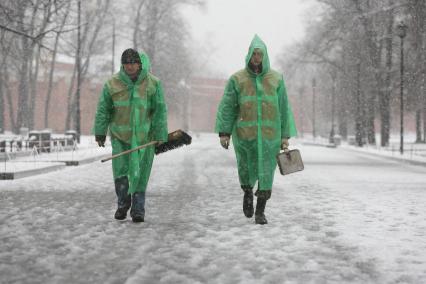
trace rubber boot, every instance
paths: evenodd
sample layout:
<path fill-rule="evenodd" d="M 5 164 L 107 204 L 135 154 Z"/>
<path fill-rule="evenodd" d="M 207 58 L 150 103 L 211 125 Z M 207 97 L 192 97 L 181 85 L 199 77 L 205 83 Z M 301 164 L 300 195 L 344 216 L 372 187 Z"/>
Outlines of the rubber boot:
<path fill-rule="evenodd" d="M 252 217 L 254 212 L 253 203 L 253 190 L 251 187 L 247 186 L 242 186 L 243 192 L 244 190 L 243 205 L 243 210 L 244 214 L 247 218 L 251 218 Z"/>
<path fill-rule="evenodd" d="M 270 190 L 266 191 L 261 191 L 257 190 L 256 192 L 257 200 L 255 215 L 255 223 L 263 225 L 268 223 L 268 222 L 265 216 L 264 212 L 266 205 L 267 200 L 269 199 L 271 195 L 271 191 Z"/>
<path fill-rule="evenodd" d="M 144 210 L 145 200 L 145 192 L 140 192 L 132 194 L 132 204 L 130 213 L 133 222 L 144 222 L 145 208 Z"/>
<path fill-rule="evenodd" d="M 128 193 L 128 190 L 129 186 L 127 176 L 122 177 L 118 178 L 114 181 L 115 183 L 115 189 L 117 197 L 117 207 L 118 207 L 115 213 L 114 218 L 118 220 L 124 220 L 127 216 L 127 212 L 129 209 L 131 205 L 131 197 Z"/>

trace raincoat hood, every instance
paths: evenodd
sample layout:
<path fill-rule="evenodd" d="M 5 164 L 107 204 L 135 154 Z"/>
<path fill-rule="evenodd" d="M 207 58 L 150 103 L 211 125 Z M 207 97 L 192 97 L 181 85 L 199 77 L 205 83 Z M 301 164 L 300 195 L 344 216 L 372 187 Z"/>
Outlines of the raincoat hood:
<path fill-rule="evenodd" d="M 151 67 L 150 60 L 148 56 L 148 55 L 143 52 L 139 52 L 139 54 L 142 66 L 142 72 L 146 72 L 144 73 L 150 72 Z"/>
<path fill-rule="evenodd" d="M 261 50 L 263 54 L 262 67 L 262 72 L 259 74 L 264 74 L 268 72 L 270 69 L 270 65 L 269 58 L 266 45 L 262 40 L 256 33 L 255 35 L 251 42 L 245 61 L 245 66 L 247 70 L 251 73 L 254 73 L 250 70 L 249 65 L 249 63 L 253 53 L 256 48 L 260 49 Z"/>
<path fill-rule="evenodd" d="M 142 81 L 147 75 L 151 68 L 149 56 L 143 52 L 139 52 L 139 56 L 141 61 L 141 70 L 138 76 L 136 83 L 138 83 Z M 120 70 L 120 79 L 126 83 L 129 84 L 133 84 L 132 80 L 129 78 L 124 69 L 123 65 L 121 65 Z"/>

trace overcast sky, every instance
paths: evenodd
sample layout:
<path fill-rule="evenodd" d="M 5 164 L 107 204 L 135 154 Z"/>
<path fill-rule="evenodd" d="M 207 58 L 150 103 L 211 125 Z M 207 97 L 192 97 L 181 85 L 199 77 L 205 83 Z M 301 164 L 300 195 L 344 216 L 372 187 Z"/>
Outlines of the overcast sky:
<path fill-rule="evenodd" d="M 244 59 L 253 36 L 257 33 L 267 45 L 272 67 L 277 63 L 276 56 L 281 53 L 284 47 L 303 37 L 304 31 L 303 19 L 306 17 L 306 13 L 313 0 L 207 0 L 207 5 L 205 9 L 186 8 L 184 14 L 188 16 L 188 21 L 195 43 L 201 47 L 200 51 L 206 58 L 202 62 L 215 70 L 221 70 L 222 75 L 227 77 L 244 66 Z"/>

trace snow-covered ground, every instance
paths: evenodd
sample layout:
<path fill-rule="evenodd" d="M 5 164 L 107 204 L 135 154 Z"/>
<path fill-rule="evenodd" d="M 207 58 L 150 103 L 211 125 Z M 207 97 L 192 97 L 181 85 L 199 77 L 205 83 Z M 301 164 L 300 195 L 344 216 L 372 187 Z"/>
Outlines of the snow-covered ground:
<path fill-rule="evenodd" d="M 400 150 L 400 134 L 392 133 L 389 141 L 389 145 L 385 146 L 380 146 L 380 141 L 381 139 L 379 134 L 376 135 L 376 145 L 365 144 L 361 147 L 355 146 L 355 136 L 349 136 L 347 141 L 343 141 L 339 147 L 355 150 L 360 152 L 364 152 L 385 157 L 407 161 L 419 164 L 426 164 L 426 143 L 415 143 L 416 137 L 414 133 L 409 133 L 405 134 L 403 152 L 401 155 Z M 306 144 L 313 144 L 321 146 L 330 146 L 328 137 L 318 137 L 314 140 L 309 132 L 304 135 L 303 142 Z M 352 144 L 347 142 L 352 139 Z"/>
<path fill-rule="evenodd" d="M 93 136 L 82 136 L 79 144 L 71 145 L 66 148 L 60 146 L 53 146 L 50 152 L 40 152 L 35 148 L 24 151 L 6 152 L 0 153 L 0 173 L 13 173 L 26 172 L 36 170 L 41 170 L 49 167 L 53 168 L 56 166 L 64 166 L 64 160 L 69 162 L 73 161 L 78 162 L 111 155 L 111 146 L 108 140 L 105 146 L 107 147 L 100 148 L 94 140 Z M 56 167 L 59 169 L 62 167 Z"/>
<path fill-rule="evenodd" d="M 0 283 L 426 283 L 426 167 L 413 166 L 339 148 L 334 149 L 296 144 L 301 151 L 305 166 L 305 171 L 282 177 L 277 171 L 271 200 L 267 202 L 266 215 L 270 224 L 262 226 L 242 214 L 242 192 L 239 187 L 233 150 L 225 151 L 220 147 L 216 135 L 204 134 L 194 138 L 191 146 L 165 153 L 156 157 L 147 194 L 145 223 L 135 224 L 128 220 L 121 222 L 114 220 L 115 198 L 110 163 L 94 163 L 37 176 L 11 181 L 0 181 Z"/>

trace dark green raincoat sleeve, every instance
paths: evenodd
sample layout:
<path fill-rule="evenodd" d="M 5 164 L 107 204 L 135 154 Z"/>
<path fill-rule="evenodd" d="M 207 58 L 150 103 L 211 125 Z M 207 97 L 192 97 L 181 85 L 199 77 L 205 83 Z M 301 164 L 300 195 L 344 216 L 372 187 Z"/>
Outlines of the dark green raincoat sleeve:
<path fill-rule="evenodd" d="M 238 114 L 238 104 L 237 91 L 235 87 L 235 80 L 231 77 L 228 82 L 225 88 L 224 94 L 219 105 L 217 113 L 216 121 L 215 132 L 220 133 L 226 133 L 231 134 Z"/>
<path fill-rule="evenodd" d="M 281 79 L 278 90 L 278 92 L 280 99 L 280 104 L 281 126 L 281 138 L 288 138 L 296 136 L 297 134 L 294 118 L 290 103 L 289 103 L 286 89 L 285 84 L 283 79 Z"/>
<path fill-rule="evenodd" d="M 164 94 L 162 85 L 160 81 L 157 83 L 157 87 L 155 95 L 150 99 L 152 99 L 151 104 L 153 108 L 152 125 L 151 132 L 152 130 L 152 139 L 155 141 L 161 141 L 166 142 L 168 139 L 167 113 L 167 106 L 164 99 Z"/>
<path fill-rule="evenodd" d="M 113 108 L 113 103 L 107 84 L 105 84 L 101 95 L 98 102 L 95 118 L 95 121 L 93 130 L 93 134 L 96 135 L 106 135 L 107 133 L 109 124 L 111 119 Z"/>

